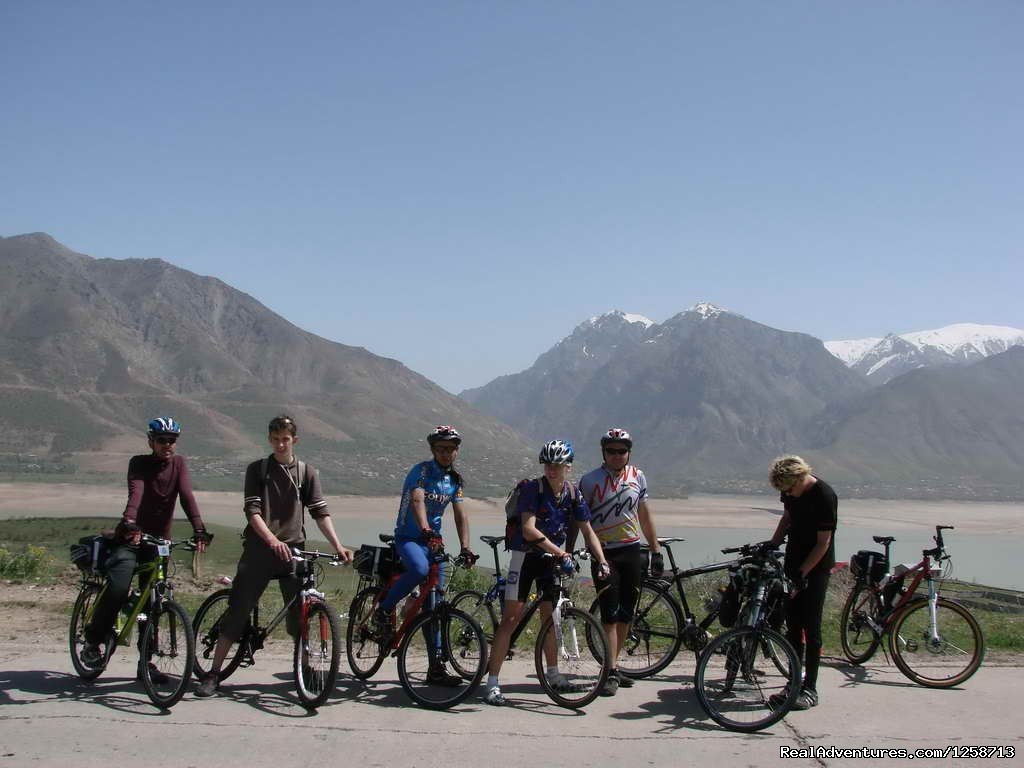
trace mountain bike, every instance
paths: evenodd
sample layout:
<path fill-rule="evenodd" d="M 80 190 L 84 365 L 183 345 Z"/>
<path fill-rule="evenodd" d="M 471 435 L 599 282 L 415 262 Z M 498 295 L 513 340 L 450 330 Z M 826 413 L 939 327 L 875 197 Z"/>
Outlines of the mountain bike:
<path fill-rule="evenodd" d="M 601 624 L 589 614 L 574 605 L 565 584 L 571 577 L 556 566 L 552 616 L 542 624 L 534 645 L 535 667 L 543 689 L 560 706 L 577 709 L 587 705 L 599 695 L 610 671 L 610 664 L 607 659 L 607 643 Z M 501 571 L 497 549 L 506 537 L 480 536 L 481 540 L 492 548 L 495 565 L 495 580 L 485 594 L 475 590 L 462 590 L 452 600 L 452 605 L 462 609 L 481 625 L 489 628 L 488 641 L 492 643 L 504 602 L 504 592 L 507 582 Z M 511 636 L 507 658 L 513 658 L 517 642 L 544 600 L 543 594 L 533 594 L 526 602 Z M 546 657 L 552 653 L 557 664 L 568 685 L 555 685 L 547 676 Z M 579 560 L 590 558 L 586 550 L 571 552 L 576 573 L 579 569 Z"/>
<path fill-rule="evenodd" d="M 133 575 L 138 578 L 138 587 L 132 590 L 118 613 L 115 625 L 106 642 L 103 662 L 92 667 L 81 660 L 81 649 L 86 644 L 85 630 L 108 584 L 103 575 L 90 568 L 83 570 L 82 582 L 72 613 L 69 631 L 69 647 L 72 663 L 79 676 L 87 680 L 96 679 L 105 669 L 116 647 L 129 645 L 133 627 L 139 627 L 140 676 L 148 697 L 159 708 L 168 709 L 178 702 L 187 690 L 194 663 L 194 649 L 192 627 L 187 612 L 173 600 L 173 587 L 169 579 L 172 569 L 171 551 L 180 547 L 190 550 L 196 550 L 195 539 L 169 540 L 144 534 L 139 544 L 140 552 L 145 549 L 153 558 L 138 563 Z"/>
<path fill-rule="evenodd" d="M 400 610 L 391 610 L 389 617 L 391 626 L 385 638 L 373 622 L 375 611 L 401 573 L 394 547 L 394 536 L 382 534 L 379 538 L 387 547 L 362 546 L 353 560 L 360 575 L 360 587 L 350 606 L 346 651 L 353 674 L 360 679 L 368 679 L 378 671 L 388 655 L 397 656 L 399 681 L 413 702 L 432 709 L 447 709 L 466 699 L 478 686 L 486 670 L 487 644 L 482 628 L 469 615 L 447 603 L 441 581 L 440 564 L 450 562 L 457 567 L 470 565 L 463 557 L 453 558 L 443 552 L 433 553 L 427 579 L 405 601 Z M 450 665 L 462 683 L 437 674 Z"/>
<path fill-rule="evenodd" d="M 700 705 L 714 721 L 731 730 L 751 732 L 765 728 L 779 721 L 792 707 L 799 693 L 802 677 L 800 661 L 788 640 L 770 626 L 773 616 L 778 614 L 789 588 L 782 564 L 782 552 L 767 542 L 722 550 L 724 554 L 735 553 L 741 555 L 735 564 L 739 606 L 737 626 L 712 639 L 699 654 L 694 677 L 695 688 Z"/>
<path fill-rule="evenodd" d="M 888 572 L 890 549 L 894 537 L 873 536 L 873 541 L 884 546 L 885 553 L 862 551 L 851 557 L 850 567 L 856 581 L 842 609 L 840 631 L 843 653 L 853 664 L 862 664 L 872 657 L 887 635 L 890 656 L 903 674 L 920 685 L 935 688 L 949 688 L 963 683 L 975 673 L 982 663 L 985 651 L 984 635 L 978 621 L 964 605 L 940 595 L 944 568 L 951 567 L 951 558 L 945 549 L 942 530 L 952 530 L 953 526 L 935 525 L 934 548 L 922 550 L 922 559 L 912 566 L 897 566 L 892 573 Z M 916 592 L 923 581 L 927 584 L 927 597 Z"/>
<path fill-rule="evenodd" d="M 267 637 L 285 620 L 291 610 L 297 610 L 299 618 L 298 635 L 294 638 L 293 655 L 293 672 L 296 692 L 300 702 L 306 709 L 315 709 L 324 703 L 334 689 L 341 655 L 341 632 L 337 613 L 326 600 L 326 596 L 317 588 L 323 577 L 323 558 L 330 566 L 340 566 L 343 562 L 336 555 L 292 548 L 292 572 L 275 578 L 301 580 L 300 590 L 263 626 L 260 621 L 259 604 L 254 605 L 252 612 L 234 649 L 225 660 L 219 674 L 220 681 L 224 681 L 238 668 L 254 665 L 254 653 L 263 648 Z M 222 589 L 210 595 L 197 610 L 194 621 L 196 644 L 195 672 L 198 678 L 204 676 L 209 669 L 221 630 L 221 623 L 228 611 L 231 589 Z"/>
<path fill-rule="evenodd" d="M 722 616 L 723 625 L 733 626 L 738 612 L 738 593 L 743 564 L 741 560 L 733 560 L 682 570 L 677 565 L 670 545 L 685 541 L 681 538 L 659 538 L 658 542 L 667 555 L 669 567 L 663 576 L 653 577 L 645 565 L 638 604 L 621 649 L 618 665 L 620 674 L 635 679 L 649 677 L 663 670 L 672 662 L 683 647 L 698 656 L 711 640 L 710 627 Z M 691 606 L 684 585 L 685 580 L 719 571 L 729 571 L 728 586 L 720 599 L 707 605 L 708 613 L 699 621 Z M 781 596 L 773 592 L 769 613 L 771 626 L 777 630 Z M 591 615 L 600 620 L 599 598 L 594 600 L 590 608 Z M 725 607 L 725 613 L 732 611 L 731 619 L 722 615 Z M 650 553 L 645 546 L 645 556 Z"/>

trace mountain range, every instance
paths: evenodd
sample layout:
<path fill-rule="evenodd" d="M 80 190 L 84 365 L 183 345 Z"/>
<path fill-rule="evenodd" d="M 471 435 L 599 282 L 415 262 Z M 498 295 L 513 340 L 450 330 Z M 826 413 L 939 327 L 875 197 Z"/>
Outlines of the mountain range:
<path fill-rule="evenodd" d="M 150 259 L 110 260 L 75 253 L 43 233 L 0 239 L 0 477 L 73 479 L 106 482 L 123 477 L 127 456 L 145 450 L 143 426 L 155 414 L 172 414 L 186 426 L 182 444 L 202 488 L 238 488 L 244 462 L 266 454 L 265 425 L 271 416 L 286 410 L 300 421 L 300 455 L 320 467 L 329 493 L 396 493 L 409 466 L 427 455 L 423 437 L 435 423 L 456 423 L 467 438 L 460 457 L 471 495 L 497 495 L 516 479 L 535 472 L 540 441 L 565 436 L 576 443 L 580 469 L 599 463 L 598 436 L 611 426 L 627 427 L 636 439 L 635 461 L 647 472 L 654 495 L 669 496 L 695 491 L 764 492 L 767 463 L 781 452 L 803 453 L 845 496 L 1024 499 L 1024 352 L 1005 331 L 992 335 L 973 326 L 868 340 L 825 343 L 807 334 L 778 330 L 704 302 L 661 323 L 619 310 L 585 320 L 526 369 L 454 396 L 400 362 L 307 333 L 226 283 Z M 911 369 L 897 376 L 897 359 Z"/>
<path fill-rule="evenodd" d="M 644 317 L 616 311 L 585 321 L 526 370 L 460 393 L 468 401 L 538 441 L 554 435 L 572 436 L 587 465 L 599 460 L 598 436 L 611 426 L 627 427 L 638 441 L 634 456 L 652 480 L 670 490 L 763 490 L 765 469 L 773 456 L 790 451 L 805 454 L 849 493 L 858 495 L 975 498 L 1024 497 L 1024 397 L 1024 348 L 1017 347 L 953 367 L 947 357 L 882 383 L 839 358 L 825 343 L 805 334 L 777 330 L 704 302 L 659 324 Z M 864 344 L 860 359 L 877 344 Z"/>
<path fill-rule="evenodd" d="M 146 450 L 143 425 L 156 414 L 171 414 L 185 426 L 181 445 L 199 476 L 237 488 L 245 460 L 267 455 L 266 424 L 278 411 L 292 412 L 300 425 L 300 454 L 320 468 L 330 492 L 395 492 L 410 464 L 429 456 L 424 438 L 434 424 L 456 423 L 467 439 L 462 458 L 478 492 L 503 488 L 505 472 L 521 470 L 529 451 L 520 435 L 395 360 L 380 357 L 362 348 L 329 341 L 296 327 L 249 296 L 216 279 L 197 275 L 157 259 L 100 260 L 73 252 L 43 233 L 0 239 L 0 471 L 34 469 L 99 479 L 123 473 L 126 455 Z"/>

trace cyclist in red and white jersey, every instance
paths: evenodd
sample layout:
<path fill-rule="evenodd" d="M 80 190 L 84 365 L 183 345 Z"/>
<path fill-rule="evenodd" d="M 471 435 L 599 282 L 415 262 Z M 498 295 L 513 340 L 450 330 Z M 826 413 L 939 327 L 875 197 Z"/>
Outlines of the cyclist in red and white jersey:
<path fill-rule="evenodd" d="M 613 668 L 601 694 L 614 695 L 620 687 L 631 687 L 634 681 L 618 673 L 617 660 L 639 600 L 643 566 L 641 532 L 651 551 L 651 573 L 657 577 L 662 573 L 664 566 L 653 518 L 647 503 L 648 492 L 645 474 L 629 462 L 633 445 L 632 437 L 625 429 L 611 428 L 601 438 L 603 465 L 581 477 L 579 487 L 591 511 L 591 524 L 601 543 L 605 557 L 611 568 L 609 586 L 600 592 L 600 608 Z"/>

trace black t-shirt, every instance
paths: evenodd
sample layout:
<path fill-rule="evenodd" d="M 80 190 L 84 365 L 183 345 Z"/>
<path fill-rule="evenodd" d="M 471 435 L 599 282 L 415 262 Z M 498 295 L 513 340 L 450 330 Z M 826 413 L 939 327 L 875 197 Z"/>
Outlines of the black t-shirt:
<path fill-rule="evenodd" d="M 789 515 L 791 524 L 788 533 L 788 540 L 785 553 L 785 570 L 791 576 L 795 576 L 807 556 L 816 544 L 819 531 L 829 531 L 834 532 L 828 549 L 811 572 L 829 571 L 835 565 L 835 539 L 834 534 L 837 524 L 838 498 L 832 487 L 822 480 L 818 480 L 799 497 L 792 497 L 785 493 L 780 494 L 780 499 Z"/>

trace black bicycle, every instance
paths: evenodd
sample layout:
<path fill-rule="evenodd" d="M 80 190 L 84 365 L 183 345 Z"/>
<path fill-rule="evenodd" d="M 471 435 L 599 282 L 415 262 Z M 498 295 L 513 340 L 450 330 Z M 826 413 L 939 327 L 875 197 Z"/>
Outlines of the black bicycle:
<path fill-rule="evenodd" d="M 328 603 L 324 594 L 316 588 L 323 575 L 322 558 L 333 566 L 340 566 L 343 562 L 335 555 L 293 548 L 293 572 L 276 578 L 301 579 L 301 588 L 273 617 L 267 625 L 261 625 L 258 602 L 254 607 L 240 638 L 219 672 L 220 681 L 226 680 L 237 668 L 255 664 L 254 653 L 263 648 L 268 636 L 287 616 L 296 604 L 300 619 L 298 635 L 294 638 L 293 669 L 296 691 L 301 704 L 308 709 L 314 709 L 326 701 L 335 685 L 341 654 L 341 631 L 337 613 Z M 222 589 L 210 595 L 197 611 L 193 622 L 196 640 L 195 671 L 199 678 L 208 671 L 221 630 L 221 623 L 228 609 L 231 589 Z"/>

